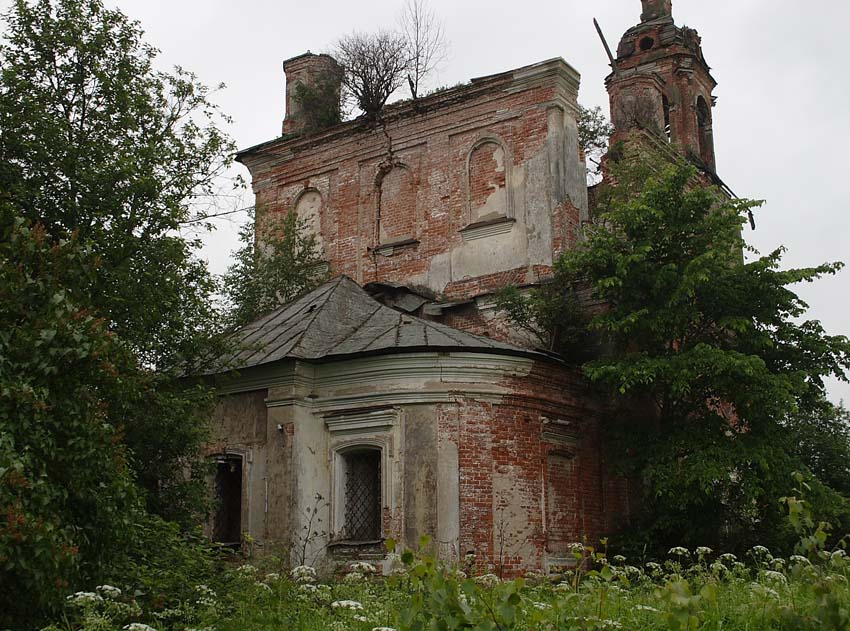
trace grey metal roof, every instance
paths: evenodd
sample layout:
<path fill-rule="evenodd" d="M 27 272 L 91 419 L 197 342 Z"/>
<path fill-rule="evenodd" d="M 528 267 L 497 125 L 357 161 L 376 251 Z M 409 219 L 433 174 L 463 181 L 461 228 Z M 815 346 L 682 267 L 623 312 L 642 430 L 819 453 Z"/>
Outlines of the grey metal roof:
<path fill-rule="evenodd" d="M 419 350 L 474 350 L 504 354 L 539 355 L 532 351 L 399 312 L 376 301 L 354 281 L 345 276 L 340 276 L 233 333 L 231 337 L 237 349 L 221 359 L 220 365 L 229 369 L 242 369 L 286 359 L 296 359 L 317 361 L 352 355 Z"/>

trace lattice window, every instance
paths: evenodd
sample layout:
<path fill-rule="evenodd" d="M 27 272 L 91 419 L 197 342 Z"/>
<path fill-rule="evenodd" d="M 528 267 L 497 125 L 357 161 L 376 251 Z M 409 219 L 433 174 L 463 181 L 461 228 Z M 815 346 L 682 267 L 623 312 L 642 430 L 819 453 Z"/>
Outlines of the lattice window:
<path fill-rule="evenodd" d="M 352 541 L 372 541 L 380 539 L 381 527 L 381 451 L 376 449 L 352 451 L 344 455 L 345 480 L 344 485 L 344 537 Z"/>

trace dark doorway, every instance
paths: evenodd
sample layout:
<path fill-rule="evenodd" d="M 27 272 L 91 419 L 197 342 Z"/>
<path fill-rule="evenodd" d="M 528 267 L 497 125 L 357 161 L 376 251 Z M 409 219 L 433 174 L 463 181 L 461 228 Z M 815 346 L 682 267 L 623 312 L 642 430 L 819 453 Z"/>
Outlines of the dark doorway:
<path fill-rule="evenodd" d="M 215 486 L 216 514 L 213 524 L 213 541 L 228 545 L 239 545 L 241 541 L 242 474 L 242 457 L 237 455 L 220 456 L 216 461 Z"/>

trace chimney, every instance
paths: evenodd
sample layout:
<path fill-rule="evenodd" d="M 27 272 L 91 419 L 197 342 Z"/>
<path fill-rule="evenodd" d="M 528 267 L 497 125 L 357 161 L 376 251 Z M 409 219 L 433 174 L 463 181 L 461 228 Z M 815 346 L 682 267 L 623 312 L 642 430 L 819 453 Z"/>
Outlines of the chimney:
<path fill-rule="evenodd" d="M 314 54 L 308 51 L 307 53 L 283 61 L 283 68 L 286 78 L 286 109 L 283 130 L 284 135 L 304 132 L 309 127 L 307 114 L 302 110 L 302 106 L 295 97 L 297 90 L 300 85 L 311 87 L 323 80 L 328 81 L 333 81 L 338 96 L 341 84 L 341 68 L 334 58 L 325 54 Z"/>
<path fill-rule="evenodd" d="M 665 18 L 672 21 L 672 0 L 642 0 L 643 11 L 641 17 L 642 22 L 652 21 Z"/>

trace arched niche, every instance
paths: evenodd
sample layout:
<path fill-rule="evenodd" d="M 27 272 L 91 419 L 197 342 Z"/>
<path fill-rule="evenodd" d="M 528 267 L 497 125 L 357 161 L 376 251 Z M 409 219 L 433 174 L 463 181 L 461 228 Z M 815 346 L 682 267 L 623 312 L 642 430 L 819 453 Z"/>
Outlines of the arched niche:
<path fill-rule="evenodd" d="M 504 142 L 495 137 L 489 136 L 480 139 L 473 145 L 467 157 L 466 171 L 467 197 L 467 224 L 475 224 L 513 216 L 512 200 L 510 192 L 511 172 L 511 157 Z"/>
<path fill-rule="evenodd" d="M 321 252 L 323 249 L 322 221 L 323 199 L 321 193 L 317 190 L 313 188 L 307 188 L 297 196 L 293 205 L 293 210 L 300 222 L 302 222 L 307 232 L 315 237 L 316 244 Z"/>
<path fill-rule="evenodd" d="M 713 168 L 714 164 L 712 124 L 711 109 L 706 99 L 701 94 L 697 98 L 695 107 L 697 120 L 699 149 L 700 159 L 707 165 Z"/>
<path fill-rule="evenodd" d="M 377 197 L 377 238 L 379 244 L 391 244 L 414 239 L 416 227 L 416 185 L 413 173 L 407 165 L 400 163 L 396 163 L 380 171 L 376 179 Z"/>

